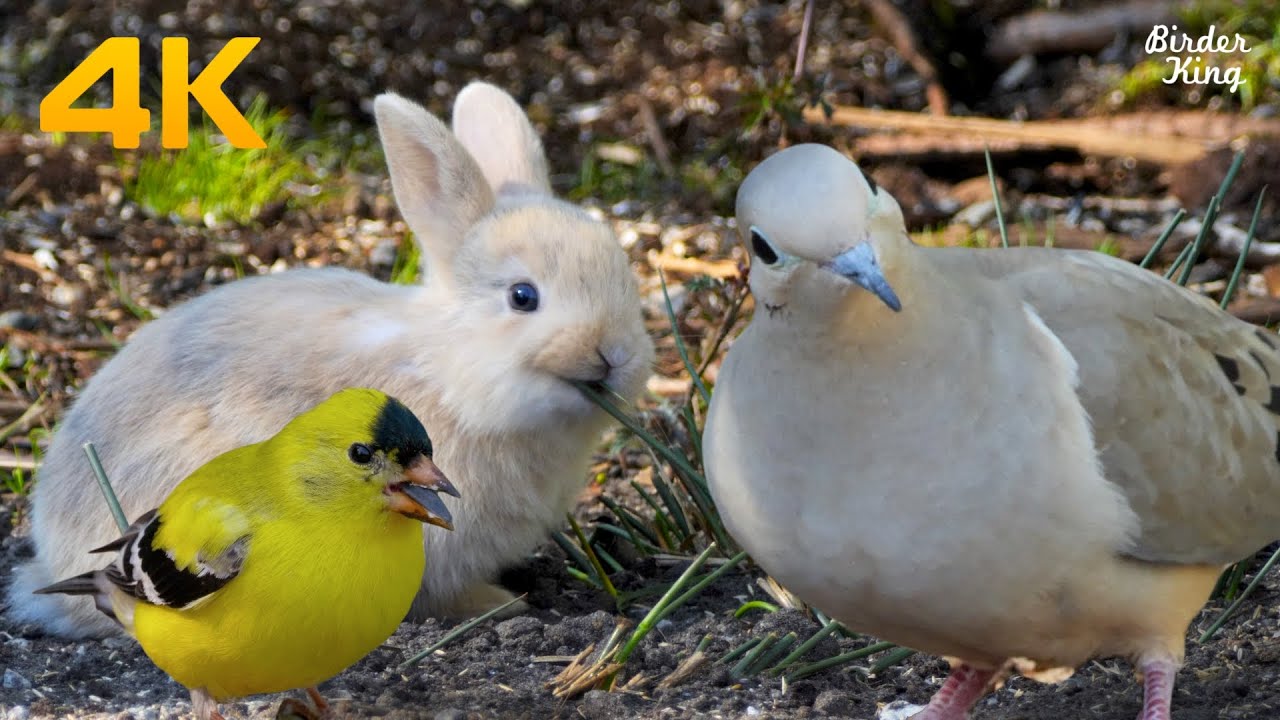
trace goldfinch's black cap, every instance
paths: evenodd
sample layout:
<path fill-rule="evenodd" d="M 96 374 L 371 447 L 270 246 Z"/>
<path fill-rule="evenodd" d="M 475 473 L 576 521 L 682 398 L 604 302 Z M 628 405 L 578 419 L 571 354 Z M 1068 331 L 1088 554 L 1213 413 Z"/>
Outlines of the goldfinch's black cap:
<path fill-rule="evenodd" d="M 388 397 L 373 426 L 373 438 L 375 446 L 387 452 L 395 454 L 399 462 L 407 463 L 420 454 L 429 458 L 433 457 L 433 446 L 425 428 L 416 416 L 404 405 L 394 398 Z"/>

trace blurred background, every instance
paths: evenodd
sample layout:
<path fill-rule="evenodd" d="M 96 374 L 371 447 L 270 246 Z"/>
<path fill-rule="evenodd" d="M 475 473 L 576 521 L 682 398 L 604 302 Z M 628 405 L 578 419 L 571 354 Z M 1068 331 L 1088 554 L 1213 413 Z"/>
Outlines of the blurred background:
<path fill-rule="evenodd" d="M 42 447 L 80 386 L 141 324 L 183 299 L 239 277 L 302 265 L 346 265 L 393 282 L 415 282 L 419 258 L 393 202 L 370 112 L 374 95 L 394 89 L 445 118 L 459 88 L 477 78 L 503 86 L 523 105 L 543 136 L 556 190 L 611 222 L 642 280 L 646 318 L 659 346 L 659 362 L 638 416 L 650 432 L 693 456 L 703 410 L 676 339 L 711 384 L 723 351 L 751 311 L 732 215 L 736 186 L 759 160 L 789 143 L 824 142 L 843 150 L 899 199 L 917 243 L 998 246 L 998 206 L 1010 243 L 1096 249 L 1165 270 L 1198 236 L 1203 240 L 1196 262 L 1183 265 L 1184 281 L 1219 301 L 1241 256 L 1245 273 L 1228 306 L 1239 317 L 1268 326 L 1280 317 L 1280 4 L 1270 0 L 1019 0 L 563 1 L 405 3 L 388 0 L 193 0 L 0 0 L 0 508 L 3 571 L 25 552 L 26 503 Z M 106 134 L 39 133 L 39 100 L 107 37 L 141 38 L 141 103 L 153 113 L 139 150 L 116 150 Z M 268 143 L 261 151 L 229 149 L 194 103 L 187 151 L 159 148 L 160 39 L 189 36 L 192 77 L 234 36 L 262 38 L 223 88 Z M 662 467 L 632 436 L 621 432 L 600 450 L 578 517 L 623 525 L 627 506 L 640 524 L 656 522 L 633 485 L 652 490 Z M 561 608 L 575 628 L 530 649 L 574 654 L 610 628 L 595 586 L 565 574 L 566 551 L 552 545 L 547 559 L 512 582 L 535 590 L 534 606 Z M 1274 673 L 1264 662 L 1243 686 L 1273 688 L 1250 696 L 1224 667 L 1264 652 L 1235 636 L 1192 651 L 1199 672 L 1214 673 L 1203 707 L 1178 700 L 1185 717 L 1263 717 L 1275 707 Z M 870 696 L 842 694 L 840 677 L 808 685 L 800 700 L 761 694 L 776 709 L 838 715 L 886 701 L 942 666 L 897 658 Z M 681 654 L 702 636 L 813 629 L 809 616 L 789 615 L 777 628 L 728 620 L 712 626 L 682 626 Z M 628 562 L 624 550 L 589 526 L 586 534 L 622 560 L 613 581 L 625 590 L 668 576 L 670 566 Z M 547 707 L 541 678 L 521 690 L 492 707 Z M 724 698 L 724 674 L 698 701 L 736 715 L 747 706 Z M 653 650 L 634 661 L 658 674 L 672 671 L 678 652 Z M 990 717 L 1077 717 L 1069 692 L 1038 715 L 986 713 Z M 103 78 L 75 106 L 109 107 L 111 79 Z M 1128 677 L 1091 669 L 1089 682 L 1132 694 Z M 575 707 L 588 717 L 630 712 L 599 697 Z M 662 550 L 688 557 L 708 541 L 691 535 Z M 501 664 L 478 645 L 478 684 Z M 1091 717 L 1132 717 L 1134 696 L 1114 706 Z M 1192 48 L 1148 47 L 1150 39 L 1186 35 Z M 107 694 L 88 669 L 89 694 Z"/>

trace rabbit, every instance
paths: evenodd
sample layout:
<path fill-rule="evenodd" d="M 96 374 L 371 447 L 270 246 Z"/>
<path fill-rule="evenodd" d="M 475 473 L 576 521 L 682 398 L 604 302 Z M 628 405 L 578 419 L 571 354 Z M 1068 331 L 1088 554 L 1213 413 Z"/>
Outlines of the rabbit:
<path fill-rule="evenodd" d="M 113 634 L 113 624 L 86 600 L 31 594 L 32 590 L 102 564 L 90 551 L 119 535 L 83 454 L 82 444 L 94 441 L 127 516 L 134 517 L 157 505 L 182 478 L 217 454 L 273 435 L 294 416 L 345 386 L 373 386 L 404 401 L 423 420 L 436 443 L 436 463 L 456 484 L 463 497 L 454 503 L 455 532 L 424 534 L 428 569 L 409 618 L 469 616 L 511 600 L 511 593 L 491 583 L 500 569 L 524 558 L 561 522 L 585 481 L 587 460 L 609 419 L 569 381 L 595 382 L 626 398 L 636 398 L 650 374 L 655 350 L 643 323 L 637 280 L 610 229 L 578 207 L 553 197 L 540 139 L 513 98 L 493 85 L 472 82 L 454 100 L 453 131 L 416 103 L 389 92 L 375 98 L 374 111 L 398 207 L 422 249 L 423 281 L 419 286 L 392 286 L 345 268 L 303 269 L 238 280 L 175 307 L 143 327 L 88 383 L 56 432 L 34 488 L 32 520 L 35 557 L 17 569 L 9 594 L 10 615 L 65 637 Z"/>

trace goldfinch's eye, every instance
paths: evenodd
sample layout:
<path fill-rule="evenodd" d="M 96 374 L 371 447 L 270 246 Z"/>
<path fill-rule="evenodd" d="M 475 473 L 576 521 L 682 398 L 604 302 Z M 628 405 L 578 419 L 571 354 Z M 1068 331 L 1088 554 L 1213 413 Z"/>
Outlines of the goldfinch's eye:
<path fill-rule="evenodd" d="M 350 459 L 357 464 L 361 465 L 365 465 L 369 463 L 373 460 L 374 454 L 372 450 L 366 445 L 361 443 L 355 443 L 350 446 L 348 453 Z"/>
<path fill-rule="evenodd" d="M 536 311 L 539 304 L 539 293 L 535 286 L 526 282 L 513 284 L 509 289 L 508 300 L 511 308 L 517 311 L 527 313 Z"/>
<path fill-rule="evenodd" d="M 769 244 L 760 231 L 753 227 L 751 230 L 751 239 L 752 249 L 755 255 L 763 262 L 768 265 L 776 263 L 778 259 L 778 255 Z"/>

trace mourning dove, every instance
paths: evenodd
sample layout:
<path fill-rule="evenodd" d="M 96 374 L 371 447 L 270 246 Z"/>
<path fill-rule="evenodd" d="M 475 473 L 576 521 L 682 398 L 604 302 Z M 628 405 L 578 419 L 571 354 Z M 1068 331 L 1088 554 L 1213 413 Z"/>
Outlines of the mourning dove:
<path fill-rule="evenodd" d="M 765 570 L 804 600 L 858 631 L 952 659 L 953 672 L 917 719 L 962 719 L 998 675 L 1012 667 L 1036 678 L 1060 677 L 1093 656 L 1126 656 L 1145 679 L 1142 720 L 1169 720 L 1174 677 L 1183 660 L 1185 632 L 1224 568 L 1280 536 L 1280 386 L 1280 357 L 1275 336 L 1235 319 L 1207 299 L 1123 261 L 1098 253 L 1032 248 L 989 250 L 924 248 L 910 243 L 898 204 L 840 153 L 822 145 L 799 145 L 769 157 L 746 178 L 737 196 L 738 230 L 752 254 L 750 284 L 758 307 L 750 325 L 733 345 L 718 377 L 706 429 L 705 452 L 711 488 L 729 529 Z"/>

